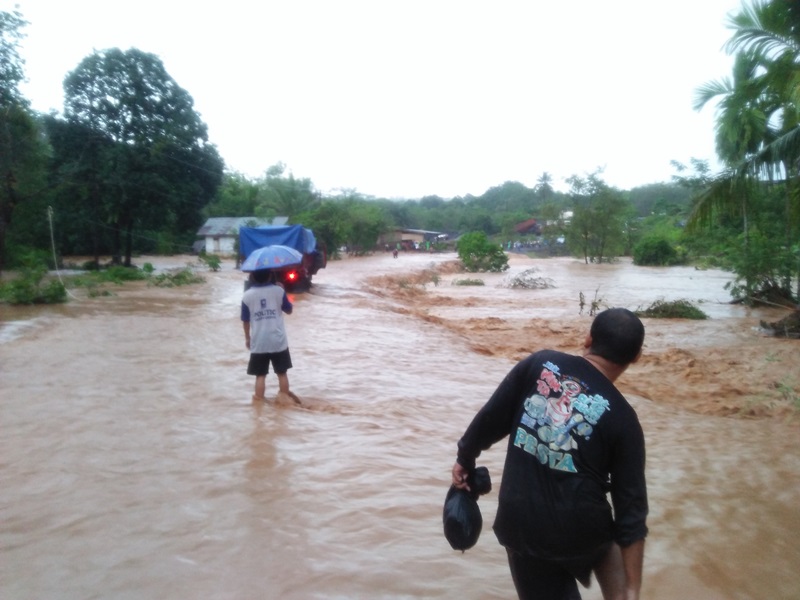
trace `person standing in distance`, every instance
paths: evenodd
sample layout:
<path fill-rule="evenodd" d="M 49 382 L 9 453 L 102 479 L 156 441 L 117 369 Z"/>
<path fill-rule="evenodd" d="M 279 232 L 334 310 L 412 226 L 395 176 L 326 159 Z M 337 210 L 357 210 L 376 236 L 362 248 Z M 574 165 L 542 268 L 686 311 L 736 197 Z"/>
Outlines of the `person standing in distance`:
<path fill-rule="evenodd" d="M 635 412 L 613 383 L 641 354 L 645 332 L 640 319 L 627 309 L 613 308 L 597 314 L 585 339 L 582 357 L 546 349 L 537 352 L 515 365 L 471 422 L 458 444 L 457 459 L 452 471 L 452 484 L 468 490 L 468 477 L 482 451 L 509 435 L 494 530 L 499 542 L 506 548 L 512 578 L 520 600 L 580 600 L 577 582 L 588 588 L 593 570 L 605 599 L 638 600 L 640 594 L 648 509 L 645 475 L 645 449 L 643 432 Z"/>
<path fill-rule="evenodd" d="M 296 401 L 296 396 L 290 392 L 287 372 L 292 366 L 283 314 L 292 314 L 293 307 L 282 285 L 276 282 L 275 272 L 268 270 L 259 270 L 251 273 L 251 287 L 244 292 L 241 305 L 241 313 L 246 345 L 250 352 L 247 374 L 256 376 L 253 401 L 265 401 L 266 378 L 271 363 L 279 381 L 279 393 L 287 394 Z"/>

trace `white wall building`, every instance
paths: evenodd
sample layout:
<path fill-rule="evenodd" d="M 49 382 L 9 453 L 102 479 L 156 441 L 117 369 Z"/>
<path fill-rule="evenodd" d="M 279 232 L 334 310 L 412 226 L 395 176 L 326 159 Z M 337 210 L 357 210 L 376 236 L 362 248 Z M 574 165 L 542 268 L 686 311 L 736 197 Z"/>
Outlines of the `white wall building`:
<path fill-rule="evenodd" d="M 254 217 L 217 217 L 208 219 L 204 225 L 198 230 L 197 236 L 205 240 L 204 248 L 206 253 L 227 256 L 235 255 L 240 226 L 259 226 L 270 225 L 279 226 L 286 225 L 289 217 L 275 217 L 271 219 L 261 219 Z"/>

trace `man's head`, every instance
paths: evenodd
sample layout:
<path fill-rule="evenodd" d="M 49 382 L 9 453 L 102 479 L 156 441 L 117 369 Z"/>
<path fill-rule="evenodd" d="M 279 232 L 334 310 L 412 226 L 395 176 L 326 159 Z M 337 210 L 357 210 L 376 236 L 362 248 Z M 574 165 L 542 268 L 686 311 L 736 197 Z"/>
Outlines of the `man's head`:
<path fill-rule="evenodd" d="M 252 272 L 253 281 L 258 284 L 265 284 L 274 282 L 274 271 L 268 270 L 257 270 Z"/>
<path fill-rule="evenodd" d="M 641 352 L 645 334 L 644 326 L 638 317 L 629 310 L 621 308 L 612 308 L 599 313 L 595 318 L 591 326 L 589 337 L 591 342 L 589 348 L 590 352 L 620 366 L 625 366 L 637 360 Z"/>

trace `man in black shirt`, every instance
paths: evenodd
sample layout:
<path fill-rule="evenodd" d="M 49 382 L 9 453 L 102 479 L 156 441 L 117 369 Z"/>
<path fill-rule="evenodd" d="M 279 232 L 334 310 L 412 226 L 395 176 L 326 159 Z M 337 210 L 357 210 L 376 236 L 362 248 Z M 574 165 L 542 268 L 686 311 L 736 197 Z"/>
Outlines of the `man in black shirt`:
<path fill-rule="evenodd" d="M 641 355 L 645 329 L 639 319 L 629 310 L 614 308 L 598 313 L 586 338 L 583 357 L 549 350 L 538 351 L 515 365 L 483 408 L 477 414 L 458 443 L 457 460 L 452 471 L 454 486 L 468 490 L 468 476 L 481 452 L 508 435 L 509 439 L 494 529 L 496 536 L 507 551 L 512 575 L 520 600 L 580 600 L 577 580 L 586 588 L 594 570 L 605 599 L 639 599 L 648 508 L 646 491 L 644 436 L 635 412 L 613 383 Z"/>

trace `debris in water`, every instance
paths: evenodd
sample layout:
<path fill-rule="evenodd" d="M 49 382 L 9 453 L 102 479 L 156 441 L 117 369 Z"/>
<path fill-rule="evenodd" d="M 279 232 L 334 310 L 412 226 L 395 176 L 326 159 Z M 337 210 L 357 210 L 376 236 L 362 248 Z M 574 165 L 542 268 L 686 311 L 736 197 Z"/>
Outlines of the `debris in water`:
<path fill-rule="evenodd" d="M 555 283 L 552 279 L 538 275 L 538 268 L 530 268 L 518 274 L 506 276 L 501 287 L 531 289 L 546 289 L 556 287 Z"/>
<path fill-rule="evenodd" d="M 776 337 L 796 338 L 800 338 L 800 310 L 796 310 L 778 321 L 769 323 L 762 320 L 760 324 L 762 328 L 769 331 Z"/>

